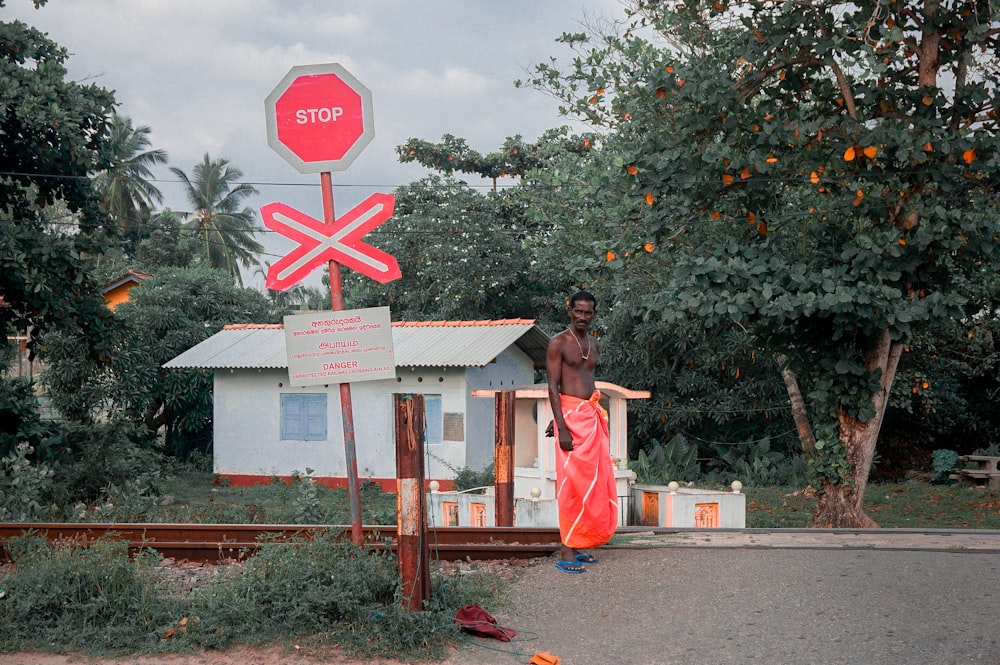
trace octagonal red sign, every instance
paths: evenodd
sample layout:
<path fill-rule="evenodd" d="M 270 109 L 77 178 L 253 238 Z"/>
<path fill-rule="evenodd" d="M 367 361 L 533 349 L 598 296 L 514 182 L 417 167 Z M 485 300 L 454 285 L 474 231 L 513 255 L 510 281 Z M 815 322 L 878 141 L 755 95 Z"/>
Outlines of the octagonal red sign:
<path fill-rule="evenodd" d="M 265 100 L 268 144 L 301 173 L 309 173 L 345 170 L 374 137 L 371 92 L 340 65 L 334 63 L 293 67 Z"/>

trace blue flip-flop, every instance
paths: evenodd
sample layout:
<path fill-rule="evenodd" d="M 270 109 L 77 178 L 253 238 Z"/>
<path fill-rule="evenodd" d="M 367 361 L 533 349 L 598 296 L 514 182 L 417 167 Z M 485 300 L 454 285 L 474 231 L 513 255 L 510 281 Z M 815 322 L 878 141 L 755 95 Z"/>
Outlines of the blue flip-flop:
<path fill-rule="evenodd" d="M 594 564 L 598 563 L 598 558 L 588 553 L 580 552 L 575 555 L 575 560 L 580 563 L 587 564 Z"/>
<path fill-rule="evenodd" d="M 585 571 L 584 567 L 575 561 L 560 561 L 555 563 L 555 566 L 564 572 L 574 574 L 584 573 Z"/>

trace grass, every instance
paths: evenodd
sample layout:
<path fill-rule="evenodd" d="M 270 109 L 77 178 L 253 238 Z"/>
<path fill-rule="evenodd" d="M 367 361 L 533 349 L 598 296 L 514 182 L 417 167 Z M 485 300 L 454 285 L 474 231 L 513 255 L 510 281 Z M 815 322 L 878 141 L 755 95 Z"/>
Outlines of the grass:
<path fill-rule="evenodd" d="M 306 478 L 301 478 L 290 485 L 282 482 L 246 487 L 231 486 L 227 483 L 215 484 L 211 472 L 185 471 L 176 475 L 164 488 L 164 494 L 170 497 L 169 504 L 155 511 L 147 521 L 160 522 L 206 523 L 297 524 L 351 524 L 348 492 L 343 488 L 330 488 L 313 484 Z M 396 499 L 394 494 L 384 492 L 376 484 L 361 482 L 360 497 L 363 524 L 395 524 Z"/>
<path fill-rule="evenodd" d="M 978 488 L 968 484 L 934 484 L 922 481 L 911 480 L 899 483 L 868 485 L 865 497 L 865 512 L 884 528 L 995 529 L 1000 529 L 1000 491 Z M 781 487 L 745 488 L 747 499 L 747 528 L 804 528 L 809 526 L 809 521 L 817 501 L 816 495 L 801 488 Z"/>
<path fill-rule="evenodd" d="M 162 521 L 221 523 L 310 523 L 294 518 L 313 516 L 317 518 L 313 523 L 350 524 L 347 490 L 313 486 L 314 496 L 304 492 L 303 487 L 278 483 L 266 486 L 240 487 L 213 485 L 211 474 L 206 472 L 187 472 L 177 476 L 168 490 L 175 502 L 165 510 Z M 866 490 L 865 511 L 883 528 L 1000 529 L 1000 491 L 983 489 L 966 483 L 932 483 L 921 480 L 910 480 L 899 483 L 872 483 Z M 816 495 L 799 487 L 752 487 L 744 489 L 747 499 L 747 527 L 752 528 L 807 528 L 817 501 Z M 383 492 L 375 485 L 364 483 L 360 494 L 364 524 L 395 524 L 395 494 Z"/>
<path fill-rule="evenodd" d="M 222 649 L 239 644 L 308 644 L 307 652 L 324 653 L 335 647 L 356 658 L 388 657 L 422 661 L 442 659 L 446 649 L 460 641 L 452 619 L 457 609 L 472 602 L 486 606 L 502 604 L 508 584 L 491 573 L 462 575 L 450 568 L 435 568 L 428 600 L 421 611 L 406 610 L 401 603 L 397 558 L 388 552 L 371 552 L 329 534 L 307 539 L 265 542 L 254 556 L 187 594 L 176 594 L 155 575 L 160 556 L 151 550 L 130 558 L 125 542 L 105 538 L 90 544 L 50 543 L 37 536 L 18 537 L 8 543 L 15 564 L 2 579 L 7 594 L 0 606 L 0 654 L 29 650 L 77 652 L 90 655 L 117 655 Z"/>

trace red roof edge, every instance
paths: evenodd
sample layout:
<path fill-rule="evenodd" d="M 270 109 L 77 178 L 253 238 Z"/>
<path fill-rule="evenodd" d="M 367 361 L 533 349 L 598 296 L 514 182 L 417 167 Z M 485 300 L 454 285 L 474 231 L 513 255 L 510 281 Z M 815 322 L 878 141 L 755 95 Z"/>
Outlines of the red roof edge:
<path fill-rule="evenodd" d="M 442 320 L 438 321 L 402 321 L 392 322 L 392 327 L 461 327 L 484 326 L 523 325 L 533 325 L 537 322 L 533 319 L 505 319 L 501 320 L 473 320 L 451 321 Z M 242 324 L 228 324 L 224 326 L 224 330 L 258 329 L 284 329 L 284 324 L 265 324 L 246 323 Z"/>
<path fill-rule="evenodd" d="M 401 321 L 393 322 L 391 326 L 406 327 L 452 327 L 485 326 L 520 325 L 534 325 L 537 321 L 533 319 L 504 319 L 502 320 L 490 320 L 436 321 Z"/>
<path fill-rule="evenodd" d="M 284 324 L 264 324 L 246 323 L 244 324 L 228 324 L 224 326 L 223 330 L 257 329 L 284 329 Z"/>

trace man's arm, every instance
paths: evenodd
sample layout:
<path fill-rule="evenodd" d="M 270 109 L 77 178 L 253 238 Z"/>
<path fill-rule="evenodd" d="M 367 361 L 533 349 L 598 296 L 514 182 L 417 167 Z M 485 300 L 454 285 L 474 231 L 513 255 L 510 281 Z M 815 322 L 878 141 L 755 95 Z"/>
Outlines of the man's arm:
<path fill-rule="evenodd" d="M 558 335 L 551 340 L 547 349 L 546 362 L 546 369 L 548 384 L 548 395 L 556 430 L 554 433 L 558 440 L 561 449 L 565 451 L 573 451 L 573 439 L 564 421 L 561 409 L 561 387 L 563 363 L 563 344 L 565 340 L 563 335 Z"/>

